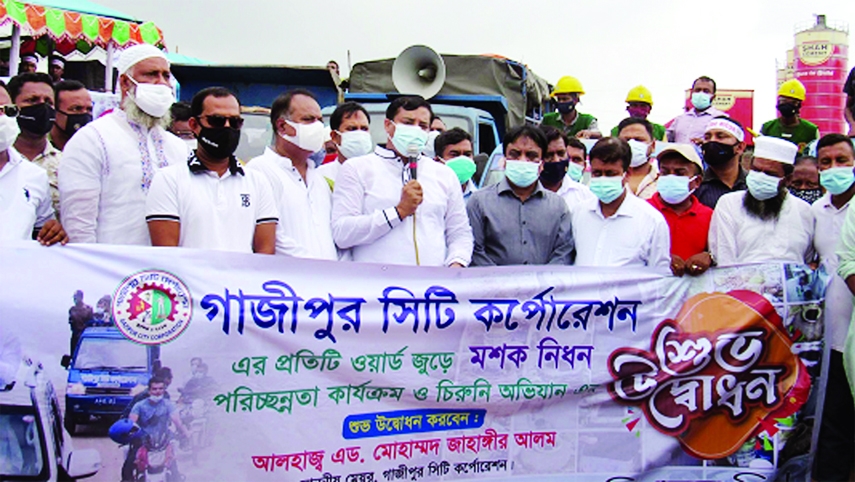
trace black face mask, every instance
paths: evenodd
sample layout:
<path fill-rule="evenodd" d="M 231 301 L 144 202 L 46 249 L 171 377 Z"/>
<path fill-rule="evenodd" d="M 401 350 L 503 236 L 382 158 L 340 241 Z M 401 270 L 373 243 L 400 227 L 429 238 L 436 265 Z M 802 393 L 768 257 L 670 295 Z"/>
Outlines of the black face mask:
<path fill-rule="evenodd" d="M 92 121 L 93 117 L 91 113 L 69 114 L 62 112 L 66 117 L 66 125 L 65 129 L 61 129 L 70 137 L 71 137 L 84 126 Z"/>
<path fill-rule="evenodd" d="M 204 149 L 207 154 L 213 159 L 225 159 L 231 157 L 239 144 L 240 136 L 240 130 L 228 127 L 218 128 L 211 128 L 202 126 L 199 134 L 197 143 L 198 147 Z"/>
<path fill-rule="evenodd" d="M 51 129 L 55 120 L 55 112 L 53 107 L 46 103 L 42 103 L 21 108 L 17 120 L 19 126 L 21 130 L 39 136 L 46 135 Z"/>
<path fill-rule="evenodd" d="M 545 162 L 542 164 L 543 168 L 540 174 L 540 179 L 542 183 L 551 186 L 553 186 L 561 182 L 567 172 L 570 160 L 561 160 L 563 161 L 551 162 Z"/>
<path fill-rule="evenodd" d="M 701 147 L 705 162 L 712 167 L 718 167 L 723 165 L 735 157 L 735 145 L 726 144 L 714 141 L 703 143 Z"/>
<path fill-rule="evenodd" d="M 819 188 L 807 189 L 798 189 L 790 187 L 788 189 L 790 193 L 794 196 L 799 198 L 805 201 L 809 204 L 812 204 L 824 195 L 823 191 Z"/>
<path fill-rule="evenodd" d="M 791 118 L 798 114 L 800 110 L 800 107 L 794 104 L 790 103 L 781 103 L 777 105 L 777 109 L 783 117 L 787 118 Z"/>
<path fill-rule="evenodd" d="M 573 111 L 576 105 L 576 101 L 569 101 L 567 102 L 557 102 L 556 107 L 559 113 L 563 114 L 567 114 Z"/>

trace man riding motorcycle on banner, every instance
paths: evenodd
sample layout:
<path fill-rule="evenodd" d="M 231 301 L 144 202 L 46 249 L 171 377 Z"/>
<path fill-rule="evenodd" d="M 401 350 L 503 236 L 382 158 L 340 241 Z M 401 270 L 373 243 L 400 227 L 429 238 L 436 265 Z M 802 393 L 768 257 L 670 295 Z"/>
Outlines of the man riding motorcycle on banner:
<path fill-rule="evenodd" d="M 160 440 L 168 436 L 170 420 L 184 437 L 188 437 L 189 433 L 181 421 L 175 405 L 172 401 L 165 398 L 166 384 L 163 379 L 156 376 L 150 379 L 148 385 L 149 397 L 133 406 L 128 419 L 142 428 L 150 439 Z M 136 439 L 131 441 L 127 458 L 122 468 L 122 480 L 128 482 L 133 481 L 133 467 L 139 449 L 142 445 L 142 441 Z M 171 480 L 178 481 L 182 480 L 174 460 L 168 470 L 173 475 Z"/>

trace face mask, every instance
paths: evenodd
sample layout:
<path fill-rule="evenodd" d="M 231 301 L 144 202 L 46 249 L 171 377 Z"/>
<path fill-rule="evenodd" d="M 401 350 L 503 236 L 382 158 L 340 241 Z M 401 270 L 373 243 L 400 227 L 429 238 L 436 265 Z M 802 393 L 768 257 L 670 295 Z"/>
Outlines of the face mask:
<path fill-rule="evenodd" d="M 853 167 L 835 167 L 820 172 L 820 184 L 833 195 L 839 195 L 847 191 L 855 181 L 855 172 L 853 172 Z"/>
<path fill-rule="evenodd" d="M 568 175 L 573 181 L 580 182 L 583 176 L 584 172 L 584 168 L 575 162 L 571 162 L 568 166 Z"/>
<path fill-rule="evenodd" d="M 293 137 L 282 132 L 281 137 L 295 145 L 302 150 L 313 153 L 317 152 L 324 146 L 325 129 L 324 125 L 321 121 L 316 121 L 310 124 L 295 123 L 285 118 L 286 123 L 295 129 L 296 133 Z"/>
<path fill-rule="evenodd" d="M 540 163 L 517 160 L 506 160 L 505 177 L 513 184 L 518 187 L 525 188 L 530 186 L 535 183 L 538 179 Z"/>
<path fill-rule="evenodd" d="M 55 117 L 55 112 L 52 106 L 46 103 L 42 103 L 21 108 L 17 120 L 18 125 L 22 131 L 28 132 L 38 136 L 42 136 L 46 134 L 51 130 Z"/>
<path fill-rule="evenodd" d="M 570 162 L 569 160 L 563 160 L 561 161 L 544 163 L 542 172 L 540 174 L 540 178 L 543 183 L 551 186 L 556 185 L 562 181 L 568 171 Z"/>
<path fill-rule="evenodd" d="M 422 151 L 422 154 L 432 159 L 436 157 L 435 148 L 435 142 L 436 138 L 440 135 L 440 131 L 430 131 L 428 135 L 425 147 Z"/>
<path fill-rule="evenodd" d="M 156 118 L 160 118 L 164 116 L 175 101 L 174 94 L 171 88 L 167 85 L 157 84 L 139 83 L 132 78 L 128 77 L 136 86 L 135 92 L 131 96 L 137 106 L 144 112 Z"/>
<path fill-rule="evenodd" d="M 605 204 L 609 204 L 619 198 L 624 191 L 623 180 L 623 176 L 615 176 L 613 177 L 598 177 L 592 178 L 589 187 L 591 191 L 595 194 L 600 201 Z"/>
<path fill-rule="evenodd" d="M 14 142 L 19 135 L 20 131 L 16 118 L 14 118 L 3 115 L 0 118 L 0 151 L 6 151 Z"/>
<path fill-rule="evenodd" d="M 633 107 L 631 106 L 627 108 L 628 116 L 635 118 L 646 119 L 651 111 L 650 107 Z"/>
<path fill-rule="evenodd" d="M 556 107 L 559 113 L 563 114 L 567 114 L 573 111 L 576 105 L 576 101 L 569 101 L 567 102 L 556 102 Z"/>
<path fill-rule="evenodd" d="M 781 103 L 776 106 L 778 111 L 781 113 L 782 117 L 787 118 L 791 118 L 798 114 L 801 108 L 791 103 Z"/>
<path fill-rule="evenodd" d="M 445 164 L 454 171 L 458 178 L 460 184 L 464 184 L 470 180 L 476 171 L 476 164 L 471 158 L 464 156 L 461 156 L 448 160 Z"/>
<path fill-rule="evenodd" d="M 703 143 L 701 148 L 705 162 L 711 166 L 716 167 L 722 166 L 735 157 L 735 145 L 726 144 L 714 141 Z"/>
<path fill-rule="evenodd" d="M 819 188 L 809 189 L 802 189 L 788 188 L 789 192 L 794 196 L 799 198 L 805 201 L 809 204 L 812 204 L 824 195 L 823 191 Z"/>
<path fill-rule="evenodd" d="M 781 179 L 764 173 L 752 170 L 748 174 L 746 180 L 748 189 L 752 196 L 758 200 L 763 201 L 773 198 L 778 194 Z"/>
<path fill-rule="evenodd" d="M 198 145 L 196 139 L 182 139 L 186 145 L 187 145 L 188 149 L 193 150 L 197 149 Z"/>
<path fill-rule="evenodd" d="M 158 396 L 154 396 L 152 395 L 148 397 L 151 402 L 158 403 L 163 399 L 163 397 L 162 395 Z"/>
<path fill-rule="evenodd" d="M 424 150 L 429 134 L 416 125 L 395 124 L 395 131 L 394 136 L 390 139 L 393 145 L 399 154 L 406 156 L 410 145 L 415 145 L 419 153 Z"/>
<path fill-rule="evenodd" d="M 369 132 L 360 130 L 357 130 L 340 133 L 341 139 L 341 143 L 338 147 L 341 154 L 344 158 L 349 159 L 369 154 L 373 151 L 373 142 Z"/>
<path fill-rule="evenodd" d="M 66 127 L 62 130 L 70 137 L 71 137 L 84 126 L 92 121 L 93 116 L 89 113 L 73 114 L 67 114 L 63 113 L 66 117 Z"/>
<path fill-rule="evenodd" d="M 657 183 L 657 189 L 663 201 L 669 204 L 679 204 L 688 198 L 693 191 L 689 191 L 689 184 L 694 178 L 675 175 L 663 175 L 658 178 Z"/>
<path fill-rule="evenodd" d="M 638 167 L 649 161 L 647 154 L 649 148 L 648 144 L 635 140 L 629 140 L 628 143 L 631 149 L 632 153 L 632 157 L 631 161 L 630 166 L 634 168 Z"/>
<path fill-rule="evenodd" d="M 202 148 L 212 159 L 223 159 L 230 158 L 238 146 L 240 138 L 240 130 L 228 127 L 216 128 L 206 127 L 202 126 L 197 141 L 198 146 Z"/>
<path fill-rule="evenodd" d="M 710 94 L 703 92 L 694 92 L 691 97 L 691 101 L 693 106 L 698 110 L 704 110 L 710 107 L 711 103 L 712 96 Z"/>

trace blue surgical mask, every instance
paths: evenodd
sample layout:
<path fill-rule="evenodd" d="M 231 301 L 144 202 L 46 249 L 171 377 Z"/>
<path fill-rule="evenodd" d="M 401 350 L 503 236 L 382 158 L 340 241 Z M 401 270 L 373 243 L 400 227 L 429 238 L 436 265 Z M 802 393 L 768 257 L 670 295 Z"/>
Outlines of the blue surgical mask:
<path fill-rule="evenodd" d="M 370 132 L 361 130 L 353 130 L 355 131 L 340 132 L 341 139 L 341 143 L 338 147 L 340 152 L 345 159 L 349 159 L 366 155 L 372 152 L 374 147 Z"/>
<path fill-rule="evenodd" d="M 757 171 L 752 170 L 747 174 L 746 182 L 749 191 L 752 196 L 758 200 L 763 201 L 773 198 L 779 193 L 779 186 L 782 179 Z"/>
<path fill-rule="evenodd" d="M 852 166 L 847 166 L 827 169 L 820 172 L 820 184 L 829 192 L 833 195 L 839 195 L 847 191 L 855 181 L 855 173 Z"/>
<path fill-rule="evenodd" d="M 628 143 L 631 149 L 632 155 L 630 167 L 635 168 L 640 166 L 649 161 L 647 154 L 649 147 L 649 145 L 643 142 L 632 139 L 628 141 Z"/>
<path fill-rule="evenodd" d="M 661 175 L 657 181 L 657 189 L 660 196 L 665 203 L 672 204 L 679 204 L 688 198 L 692 192 L 689 188 L 689 184 L 695 177 L 690 178 L 685 176 L 671 175 Z"/>
<path fill-rule="evenodd" d="M 506 160 L 505 165 L 505 176 L 511 183 L 518 187 L 525 188 L 530 186 L 538 180 L 539 174 L 540 163 L 521 160 Z"/>
<path fill-rule="evenodd" d="M 472 178 L 477 169 L 475 162 L 471 158 L 464 156 L 459 156 L 446 161 L 445 164 L 454 171 L 458 178 L 460 184 L 464 184 Z"/>
<path fill-rule="evenodd" d="M 428 133 L 418 126 L 401 124 L 396 123 L 394 136 L 390 139 L 398 153 L 405 156 L 408 152 L 409 146 L 414 144 L 417 149 L 417 152 L 421 153 L 425 147 L 428 139 Z"/>
<path fill-rule="evenodd" d="M 584 168 L 578 164 L 574 162 L 570 162 L 568 166 L 568 170 L 567 174 L 573 181 L 580 182 L 583 176 L 584 172 Z"/>
<path fill-rule="evenodd" d="M 694 92 L 691 97 L 691 101 L 693 106 L 698 110 L 704 110 L 710 107 L 712 98 L 710 94 L 703 92 Z"/>
<path fill-rule="evenodd" d="M 589 187 L 592 192 L 603 204 L 608 204 L 616 200 L 624 191 L 623 176 L 616 176 L 612 177 L 596 177 L 592 178 Z"/>

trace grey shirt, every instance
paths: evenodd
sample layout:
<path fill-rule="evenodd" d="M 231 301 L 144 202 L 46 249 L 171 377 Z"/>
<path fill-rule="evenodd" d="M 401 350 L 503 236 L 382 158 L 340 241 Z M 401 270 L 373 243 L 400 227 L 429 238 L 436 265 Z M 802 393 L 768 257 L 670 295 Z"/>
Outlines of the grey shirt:
<path fill-rule="evenodd" d="M 468 201 L 467 210 L 474 239 L 474 249 L 471 266 L 571 264 L 571 257 L 574 247 L 571 225 L 571 214 L 563 198 L 543 188 L 538 181 L 536 189 L 526 201 L 522 202 L 513 191 L 504 177 L 500 182 L 472 194 Z"/>

